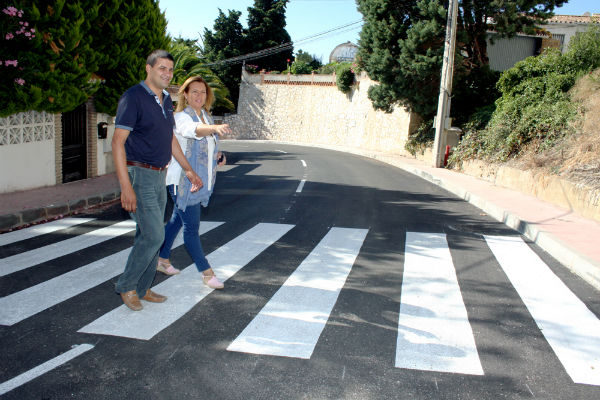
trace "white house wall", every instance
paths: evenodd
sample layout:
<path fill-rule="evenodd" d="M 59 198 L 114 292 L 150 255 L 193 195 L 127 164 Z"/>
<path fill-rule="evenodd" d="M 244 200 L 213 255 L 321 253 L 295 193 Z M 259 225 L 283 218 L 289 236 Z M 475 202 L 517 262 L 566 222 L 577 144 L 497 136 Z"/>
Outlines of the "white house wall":
<path fill-rule="evenodd" d="M 49 113 L 29 111 L 31 112 L 20 113 L 4 118 L 0 118 L 0 193 L 9 192 L 56 184 L 55 153 L 55 116 Z"/>

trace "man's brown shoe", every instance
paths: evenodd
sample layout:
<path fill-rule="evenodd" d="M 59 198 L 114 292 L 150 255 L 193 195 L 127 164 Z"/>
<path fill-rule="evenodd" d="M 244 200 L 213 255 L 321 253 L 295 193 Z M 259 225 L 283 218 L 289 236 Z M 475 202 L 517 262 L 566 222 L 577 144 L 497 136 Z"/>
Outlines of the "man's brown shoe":
<path fill-rule="evenodd" d="M 141 303 L 137 294 L 136 290 L 131 290 L 131 291 L 120 293 L 122 299 L 125 305 L 134 311 L 139 311 L 143 309 L 143 307 Z"/>
<path fill-rule="evenodd" d="M 148 289 L 147 293 L 141 299 L 149 302 L 160 303 L 166 301 L 167 297 L 156 293 Z"/>

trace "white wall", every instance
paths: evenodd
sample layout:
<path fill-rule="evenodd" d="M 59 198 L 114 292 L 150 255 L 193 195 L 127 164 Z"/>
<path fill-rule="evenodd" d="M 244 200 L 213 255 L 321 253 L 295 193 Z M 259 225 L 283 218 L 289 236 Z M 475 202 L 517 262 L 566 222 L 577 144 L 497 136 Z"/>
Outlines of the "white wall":
<path fill-rule="evenodd" d="M 98 176 L 114 172 L 115 172 L 114 162 L 113 161 L 111 144 L 115 129 L 114 118 L 106 114 L 98 113 L 97 118 L 97 122 L 107 122 L 108 126 L 107 139 L 97 139 L 97 160 Z"/>
<path fill-rule="evenodd" d="M 6 145 L 0 146 L 0 159 L 2 168 L 0 168 L 0 193 L 4 193 L 56 184 L 55 167 L 55 145 L 54 140 L 48 140 L 12 145 Z"/>

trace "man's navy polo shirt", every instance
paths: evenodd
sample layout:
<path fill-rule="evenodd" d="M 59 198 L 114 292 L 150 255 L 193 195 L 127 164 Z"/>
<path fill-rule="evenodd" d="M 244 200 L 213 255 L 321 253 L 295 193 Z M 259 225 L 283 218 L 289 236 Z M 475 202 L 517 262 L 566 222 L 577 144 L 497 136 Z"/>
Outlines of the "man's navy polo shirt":
<path fill-rule="evenodd" d="M 171 159 L 172 149 L 172 140 L 175 123 L 173 115 L 173 104 L 168 92 L 163 90 L 163 107 L 159 103 L 158 98 L 143 81 L 125 91 L 119 102 L 115 123 L 116 127 L 131 131 L 125 143 L 126 157 L 128 161 L 137 161 L 159 167 L 165 167 Z"/>

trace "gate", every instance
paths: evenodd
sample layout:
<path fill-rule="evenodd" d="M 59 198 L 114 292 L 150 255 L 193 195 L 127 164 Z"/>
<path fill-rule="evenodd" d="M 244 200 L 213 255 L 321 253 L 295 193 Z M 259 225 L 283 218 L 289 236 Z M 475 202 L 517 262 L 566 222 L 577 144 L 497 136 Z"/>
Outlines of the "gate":
<path fill-rule="evenodd" d="M 87 145 L 86 141 L 87 133 L 87 121 L 86 104 L 84 103 L 72 111 L 62 114 L 62 167 L 63 183 L 79 180 L 87 178 Z"/>

